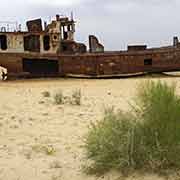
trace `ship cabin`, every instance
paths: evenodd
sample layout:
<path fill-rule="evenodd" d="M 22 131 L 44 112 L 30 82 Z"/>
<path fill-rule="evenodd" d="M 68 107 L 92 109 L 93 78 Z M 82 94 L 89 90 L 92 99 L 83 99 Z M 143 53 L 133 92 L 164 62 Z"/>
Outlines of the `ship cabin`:
<path fill-rule="evenodd" d="M 75 26 L 75 22 L 73 18 L 63 17 L 59 16 L 61 15 L 56 15 L 56 19 L 52 20 L 50 24 L 45 23 L 44 21 L 44 27 L 42 24 L 42 20 L 40 19 L 31 20 L 26 22 L 27 31 L 21 31 L 21 26 L 16 25 L 16 29 L 10 30 L 9 25 L 8 23 L 6 26 L 0 26 L 0 53 L 29 53 L 52 54 L 64 54 L 68 53 L 73 54 L 78 53 L 82 53 L 86 52 L 86 47 L 84 44 L 75 42 L 74 40 Z"/>

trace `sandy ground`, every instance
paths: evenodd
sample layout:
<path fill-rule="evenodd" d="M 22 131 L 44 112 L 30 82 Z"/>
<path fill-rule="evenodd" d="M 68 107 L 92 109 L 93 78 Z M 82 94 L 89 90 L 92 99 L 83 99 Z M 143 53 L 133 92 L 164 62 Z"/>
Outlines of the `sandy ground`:
<path fill-rule="evenodd" d="M 81 168 L 85 161 L 84 158 L 83 139 L 87 132 L 90 123 L 102 118 L 104 106 L 113 106 L 126 110 L 130 107 L 129 103 L 133 100 L 138 84 L 148 79 L 146 78 L 131 78 L 129 79 L 94 80 L 76 79 L 23 80 L 16 81 L 4 82 L 0 82 L 0 168 L 0 180 L 76 180 L 99 180 L 103 179 L 108 180 L 155 180 L 163 180 L 164 178 L 148 174 L 134 174 L 127 178 L 122 177 L 120 173 L 113 172 L 101 177 L 97 177 L 84 174 Z M 60 90 L 67 96 L 77 89 L 81 89 L 82 95 L 82 106 L 75 106 L 67 104 L 63 105 L 55 105 L 53 101 L 54 94 Z M 180 78 L 161 78 L 161 80 L 171 83 L 177 82 L 177 91 L 180 92 Z M 51 97 L 46 98 L 41 93 L 48 90 L 51 94 Z M 153 78 L 154 81 L 160 78 Z"/>

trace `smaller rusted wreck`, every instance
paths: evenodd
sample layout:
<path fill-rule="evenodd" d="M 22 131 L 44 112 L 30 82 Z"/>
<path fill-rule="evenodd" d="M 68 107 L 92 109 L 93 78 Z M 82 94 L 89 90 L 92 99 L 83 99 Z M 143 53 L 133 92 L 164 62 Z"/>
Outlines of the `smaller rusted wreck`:
<path fill-rule="evenodd" d="M 21 30 L 20 26 L 10 31 L 9 27 L 1 26 L 0 29 L 0 66 L 2 67 L 1 72 L 2 79 L 6 79 L 8 71 L 8 76 L 27 77 L 39 76 L 44 77 L 58 76 L 91 77 L 99 78 L 100 77 L 115 77 L 133 75 L 141 73 L 175 71 L 180 70 L 180 44 L 178 38 L 174 36 L 173 45 L 167 47 L 153 48 L 148 49 L 146 45 L 140 45 L 128 46 L 127 51 L 105 51 L 103 46 L 95 36 L 91 35 L 89 37 L 89 48 L 87 51 L 87 47 L 84 43 L 79 43 L 74 40 L 75 28 L 75 22 L 73 18 L 63 17 L 56 15 L 56 18 L 48 24 L 45 21 L 43 24 L 41 19 L 31 20 L 26 23 L 27 28 L 26 32 Z"/>

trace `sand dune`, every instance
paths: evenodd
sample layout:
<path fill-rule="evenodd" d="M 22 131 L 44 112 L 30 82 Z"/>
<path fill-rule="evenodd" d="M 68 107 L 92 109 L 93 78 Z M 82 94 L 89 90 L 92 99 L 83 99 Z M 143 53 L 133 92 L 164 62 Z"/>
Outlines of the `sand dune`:
<path fill-rule="evenodd" d="M 112 172 L 102 177 L 97 177 L 84 174 L 81 169 L 84 162 L 83 138 L 86 134 L 90 123 L 101 119 L 104 106 L 114 106 L 126 110 L 130 107 L 129 104 L 133 100 L 138 84 L 146 80 L 148 78 L 131 78 L 129 79 L 97 80 L 63 79 L 31 80 L 24 80 L 4 82 L 0 82 L 0 142 L 0 179 L 13 180 L 86 180 L 98 180 L 102 179 L 109 180 L 155 180 L 153 179 L 161 180 L 162 178 L 155 175 L 145 174 L 146 175 L 134 174 L 126 178 L 117 172 Z M 53 101 L 53 95 L 60 90 L 67 96 L 71 94 L 74 89 L 81 89 L 82 95 L 82 106 L 76 106 L 68 104 L 59 105 L 55 105 Z M 177 90 L 180 94 L 180 78 L 162 78 L 162 80 L 171 83 L 177 82 Z M 52 97 L 45 97 L 41 94 L 45 91 L 49 91 Z M 152 78 L 156 81 L 160 78 Z"/>

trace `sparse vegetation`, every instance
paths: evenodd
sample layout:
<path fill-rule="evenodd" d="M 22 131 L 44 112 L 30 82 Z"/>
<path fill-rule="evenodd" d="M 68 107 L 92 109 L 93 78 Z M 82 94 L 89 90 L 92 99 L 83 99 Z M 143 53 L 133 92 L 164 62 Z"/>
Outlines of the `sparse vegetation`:
<path fill-rule="evenodd" d="M 174 169 L 180 169 L 180 157 L 179 153 L 180 149 L 180 97 L 175 94 L 175 86 L 170 86 L 165 83 L 160 82 L 154 82 L 150 81 L 140 86 L 138 90 L 138 94 L 136 100 L 136 105 L 132 111 L 126 113 L 122 112 L 116 112 L 112 109 L 106 109 L 104 119 L 92 125 L 88 134 L 85 140 L 85 147 L 87 151 L 87 157 L 90 161 L 90 162 L 86 169 L 90 173 L 103 173 L 113 168 L 114 169 L 126 170 L 131 169 L 144 169 L 154 171 L 164 170 L 173 168 Z"/>
<path fill-rule="evenodd" d="M 60 173 L 57 175 L 53 175 L 51 178 L 51 180 L 61 180 L 62 178 L 62 174 Z"/>
<path fill-rule="evenodd" d="M 49 91 L 45 91 L 41 93 L 43 94 L 42 95 L 45 97 L 50 97 L 51 95 Z"/>
<path fill-rule="evenodd" d="M 43 153 L 50 156 L 54 155 L 56 153 L 56 149 L 51 145 L 43 144 L 37 144 L 32 146 L 32 150 L 37 153 Z"/>
<path fill-rule="evenodd" d="M 81 96 L 81 91 L 79 88 L 78 90 L 74 90 L 72 94 L 72 104 L 77 105 L 81 105 L 81 100 L 82 94 Z"/>
<path fill-rule="evenodd" d="M 26 158 L 27 159 L 31 159 L 32 157 L 32 152 L 28 150 L 26 151 L 23 152 L 23 153 Z"/>
<path fill-rule="evenodd" d="M 49 146 L 45 146 L 43 147 L 44 149 L 45 154 L 51 156 L 55 154 L 56 153 L 56 149 L 51 145 L 47 145 Z"/>
<path fill-rule="evenodd" d="M 44 101 L 39 101 L 39 104 L 44 104 L 46 102 Z"/>
<path fill-rule="evenodd" d="M 50 165 L 50 168 L 53 169 L 58 169 L 62 168 L 62 166 L 60 162 L 56 160 L 57 161 L 53 161 Z"/>
<path fill-rule="evenodd" d="M 64 96 L 62 91 L 59 91 L 59 92 L 55 94 L 54 98 L 55 104 L 69 104 L 76 105 L 80 106 L 81 104 L 82 95 L 81 94 L 81 90 L 75 90 L 73 91 L 71 96 Z"/>
<path fill-rule="evenodd" d="M 62 104 L 64 103 L 64 99 L 63 92 L 61 90 L 55 94 L 54 99 L 55 104 L 59 104 L 57 105 Z"/>

